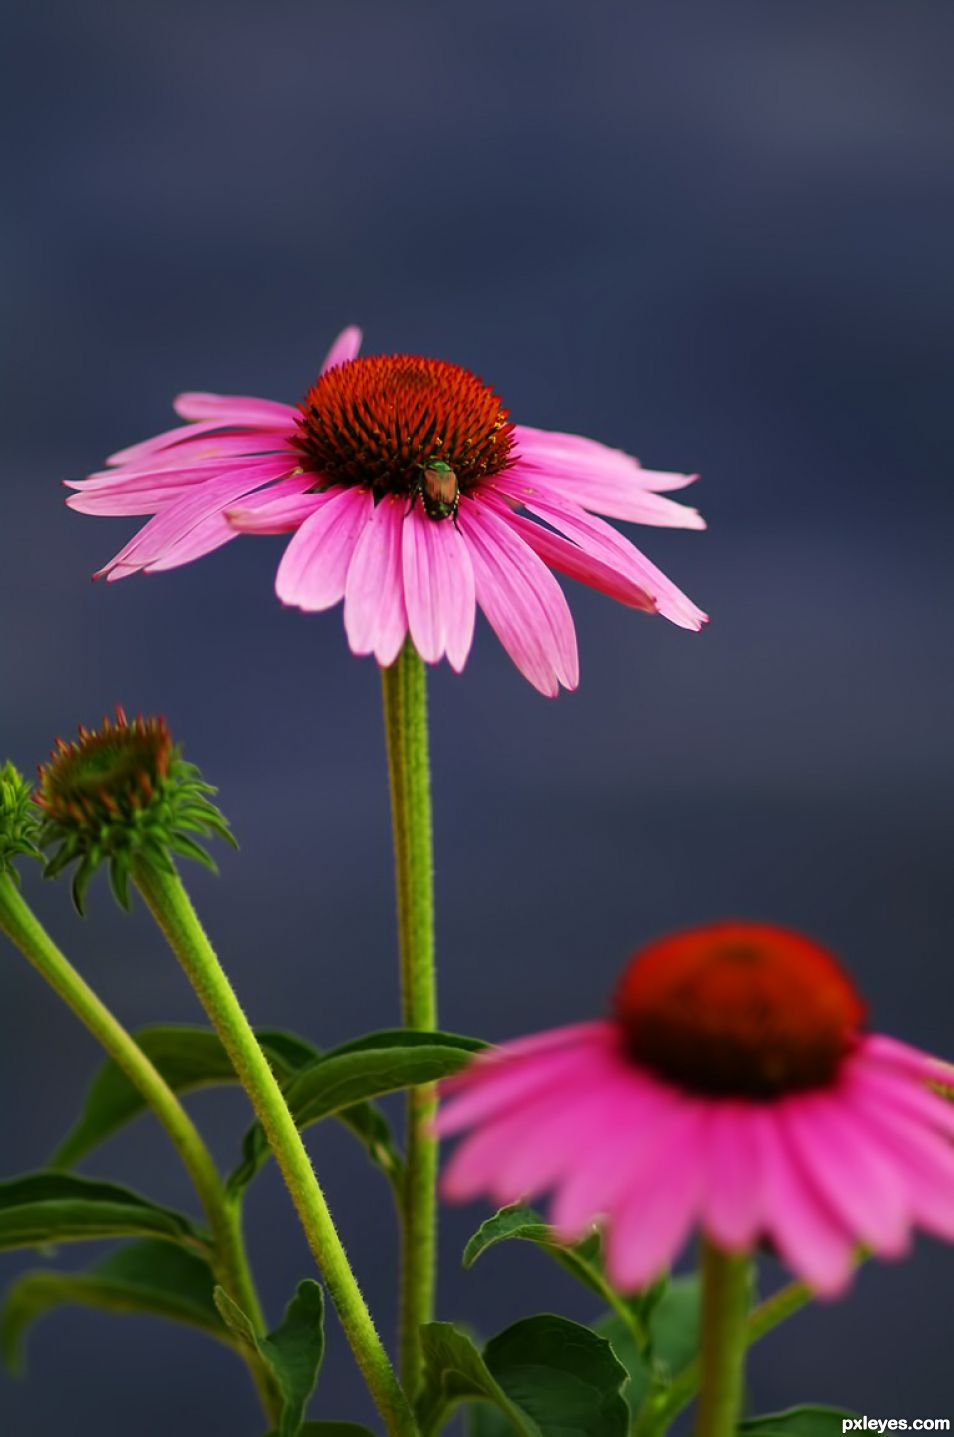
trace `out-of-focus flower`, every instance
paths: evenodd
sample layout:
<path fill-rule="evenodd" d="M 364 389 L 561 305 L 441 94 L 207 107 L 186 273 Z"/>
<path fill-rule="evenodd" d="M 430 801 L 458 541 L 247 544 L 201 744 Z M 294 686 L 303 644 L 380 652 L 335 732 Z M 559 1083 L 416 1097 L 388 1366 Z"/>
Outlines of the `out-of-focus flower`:
<path fill-rule="evenodd" d="M 624 1290 L 644 1286 L 674 1260 L 694 1225 L 723 1250 L 742 1253 L 766 1238 L 794 1272 L 822 1294 L 838 1294 L 850 1279 L 859 1245 L 888 1258 L 904 1254 L 915 1226 L 954 1241 L 954 1108 L 931 1087 L 950 1083 L 954 1069 L 890 1037 L 864 1032 L 864 1003 L 834 958 L 811 940 L 782 928 L 729 921 L 664 938 L 635 955 L 618 986 L 612 1019 L 548 1032 L 493 1049 L 448 1084 L 437 1128 L 442 1135 L 468 1132 L 444 1173 L 444 1193 L 460 1201 L 485 1192 L 505 1204 L 552 1189 L 551 1221 L 562 1240 L 576 1240 L 594 1221 L 605 1221 L 607 1264 L 612 1279 Z"/>
<path fill-rule="evenodd" d="M 666 496 L 695 477 L 645 470 L 634 458 L 589 439 L 512 424 L 499 396 L 469 371 L 451 363 L 408 355 L 358 357 L 360 330 L 348 328 L 337 338 L 315 383 L 297 407 L 255 398 L 189 393 L 178 396 L 175 410 L 190 423 L 112 455 L 105 470 L 71 484 L 70 506 L 88 514 L 153 516 L 101 572 L 111 579 L 172 568 L 207 554 L 242 532 L 294 533 L 278 569 L 276 591 L 284 603 L 317 612 L 344 601 L 344 621 L 351 649 L 391 665 L 409 633 L 425 662 L 446 659 L 459 672 L 471 649 L 476 609 L 479 605 L 519 670 L 548 696 L 579 681 L 574 621 L 552 570 L 582 581 L 631 607 L 661 614 L 683 628 L 699 629 L 707 617 L 604 517 L 658 526 L 704 528 L 698 512 Z"/>

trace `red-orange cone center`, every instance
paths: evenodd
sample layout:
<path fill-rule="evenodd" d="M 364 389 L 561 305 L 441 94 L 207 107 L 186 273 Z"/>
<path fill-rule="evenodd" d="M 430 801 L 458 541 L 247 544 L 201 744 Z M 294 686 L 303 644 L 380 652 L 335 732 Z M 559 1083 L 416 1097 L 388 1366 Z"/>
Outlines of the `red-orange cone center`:
<path fill-rule="evenodd" d="M 471 372 L 451 363 L 411 355 L 363 356 L 334 367 L 319 377 L 302 402 L 297 435 L 292 440 L 306 468 L 315 470 L 325 483 L 368 486 L 378 495 L 397 493 L 422 498 L 426 511 L 434 518 L 447 517 L 456 500 L 505 467 L 511 455 L 513 427 L 498 395 Z"/>
<path fill-rule="evenodd" d="M 662 939 L 637 953 L 621 978 L 613 1007 L 633 1058 L 669 1080 L 699 1093 L 765 1098 L 829 1084 L 857 1039 L 866 1009 L 853 984 L 830 953 L 804 936 L 774 926 L 738 921 L 692 930 Z"/>

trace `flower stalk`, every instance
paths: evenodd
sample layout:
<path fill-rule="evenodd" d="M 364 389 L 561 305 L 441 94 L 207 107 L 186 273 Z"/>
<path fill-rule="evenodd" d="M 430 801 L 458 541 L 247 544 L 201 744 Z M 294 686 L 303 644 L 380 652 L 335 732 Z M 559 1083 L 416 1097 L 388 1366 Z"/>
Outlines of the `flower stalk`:
<path fill-rule="evenodd" d="M 437 1025 L 436 972 L 435 968 L 433 847 L 425 664 L 409 639 L 394 664 L 382 670 L 382 694 L 390 789 L 395 864 L 403 1024 L 407 1027 L 432 1031 Z M 407 1391 L 415 1392 L 420 1374 L 419 1327 L 433 1319 L 436 1260 L 437 1214 L 436 1189 L 438 1150 L 431 1128 L 436 1108 L 436 1088 L 429 1084 L 409 1089 L 407 1104 L 407 1164 L 401 1207 L 402 1260 L 399 1327 L 400 1371 Z"/>
<path fill-rule="evenodd" d="M 734 1437 L 742 1402 L 745 1354 L 747 1345 L 747 1322 L 752 1280 L 752 1264 L 749 1254 L 729 1254 L 705 1237 L 702 1246 L 702 1326 L 700 1360 L 700 1390 L 696 1429 L 697 1437 Z"/>
<path fill-rule="evenodd" d="M 257 1331 L 264 1331 L 263 1317 L 245 1252 L 238 1210 L 229 1201 L 218 1169 L 202 1137 L 178 1098 L 138 1044 L 56 945 L 22 897 L 10 872 L 0 873 L 0 928 L 73 1012 L 140 1093 L 165 1130 L 189 1174 L 208 1220 L 212 1241 L 210 1260 L 217 1279 L 248 1314 Z M 259 1354 L 243 1350 L 267 1416 L 274 1421 L 280 1412 L 280 1399 L 267 1368 Z"/>
<path fill-rule="evenodd" d="M 278 1083 L 174 867 L 137 856 L 131 877 L 180 963 L 221 1040 L 263 1126 L 291 1196 L 312 1252 L 355 1356 L 390 1437 L 413 1437 L 417 1426 L 354 1275 L 311 1161 Z"/>

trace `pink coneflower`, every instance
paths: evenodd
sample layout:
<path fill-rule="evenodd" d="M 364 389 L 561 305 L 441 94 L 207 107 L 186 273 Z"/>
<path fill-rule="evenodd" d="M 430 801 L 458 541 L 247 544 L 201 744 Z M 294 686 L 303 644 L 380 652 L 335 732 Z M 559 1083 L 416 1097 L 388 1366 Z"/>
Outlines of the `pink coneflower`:
<path fill-rule="evenodd" d="M 72 483 L 71 507 L 95 515 L 154 515 L 100 573 L 111 579 L 177 567 L 222 546 L 238 532 L 293 533 L 278 570 L 276 588 L 282 602 L 311 612 L 344 602 L 344 621 L 351 649 L 389 666 L 409 634 L 424 661 L 435 663 L 445 656 L 457 672 L 468 658 L 478 604 L 521 672 L 546 695 L 579 682 L 575 631 L 566 600 L 550 569 L 582 581 L 629 606 L 662 614 L 680 627 L 699 630 L 706 616 L 602 516 L 660 526 L 704 528 L 698 512 L 663 496 L 690 483 L 693 476 L 644 470 L 634 458 L 585 438 L 514 425 L 497 394 L 469 371 L 451 363 L 407 355 L 357 357 L 361 331 L 349 327 L 337 338 L 313 387 L 296 407 L 261 399 L 194 393 L 179 395 L 175 411 L 191 422 L 113 455 L 106 470 Z"/>
<path fill-rule="evenodd" d="M 832 956 L 804 936 L 779 928 L 746 922 L 728 922 L 667 937 L 638 952 L 621 977 L 611 1019 L 557 1030 L 493 1049 L 446 1086 L 452 1095 L 437 1119 L 442 1136 L 469 1130 L 443 1176 L 446 1196 L 463 1201 L 484 1192 L 505 1204 L 553 1189 L 550 1218 L 561 1240 L 574 1241 L 595 1221 L 605 1221 L 608 1271 L 620 1289 L 637 1289 L 656 1277 L 677 1255 L 695 1224 L 724 1252 L 744 1252 L 766 1238 L 793 1271 L 821 1294 L 836 1295 L 849 1282 L 859 1244 L 888 1258 L 904 1254 L 914 1225 L 954 1241 L 954 1109 L 928 1085 L 951 1082 L 953 1069 L 892 1038 L 863 1031 L 864 1004 Z"/>

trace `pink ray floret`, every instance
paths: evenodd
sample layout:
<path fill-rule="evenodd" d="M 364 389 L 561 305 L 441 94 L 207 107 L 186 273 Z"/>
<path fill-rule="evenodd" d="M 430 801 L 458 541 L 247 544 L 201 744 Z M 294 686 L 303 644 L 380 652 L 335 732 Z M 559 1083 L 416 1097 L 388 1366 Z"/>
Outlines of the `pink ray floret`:
<path fill-rule="evenodd" d="M 736 1017 L 724 1022 L 733 979 L 694 967 L 688 985 L 672 938 L 644 951 L 639 996 L 621 985 L 614 1018 L 553 1031 L 488 1050 L 446 1086 L 436 1129 L 443 1136 L 464 1134 L 444 1172 L 443 1193 L 458 1202 L 484 1195 L 503 1205 L 551 1194 L 549 1216 L 559 1239 L 572 1244 L 598 1223 L 604 1227 L 609 1276 L 622 1291 L 642 1288 L 670 1266 L 696 1227 L 726 1251 L 741 1252 L 767 1241 L 792 1271 L 822 1295 L 835 1296 L 849 1284 L 860 1247 L 890 1259 L 906 1254 L 916 1227 L 954 1242 L 954 1107 L 937 1089 L 951 1086 L 954 1068 L 882 1035 L 837 1029 L 831 1014 L 845 1015 L 847 999 L 825 972 L 810 972 L 800 988 L 806 957 L 785 934 L 798 967 L 790 977 L 731 992 Z M 731 963 L 751 963 L 751 948 L 785 931 L 735 923 L 679 936 L 678 942 L 716 934 Z M 655 1036 L 646 1042 L 634 1016 L 653 1020 Z M 785 1001 L 778 1022 L 769 1010 L 773 994 Z M 666 1006 L 677 991 L 683 1012 Z M 650 971 L 656 950 L 661 950 L 657 976 Z"/>
<path fill-rule="evenodd" d="M 69 507 L 94 515 L 152 516 L 98 574 L 110 580 L 177 567 L 213 552 L 241 533 L 291 534 L 277 573 L 276 590 L 283 603 L 312 613 L 342 604 L 351 651 L 390 666 L 409 635 L 424 660 L 462 670 L 472 645 L 478 607 L 521 672 L 545 695 L 578 685 L 579 669 L 574 621 L 554 571 L 587 584 L 629 607 L 662 615 L 680 627 L 698 631 L 707 616 L 606 519 L 699 530 L 705 526 L 697 511 L 666 496 L 692 482 L 695 476 L 646 470 L 633 457 L 589 439 L 512 424 L 493 391 L 460 367 L 407 355 L 358 359 L 362 333 L 351 326 L 336 339 L 305 402 L 290 405 L 253 397 L 192 392 L 179 395 L 174 408 L 187 423 L 111 455 L 104 470 L 69 484 Z"/>

